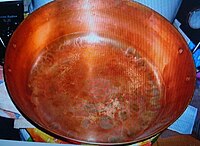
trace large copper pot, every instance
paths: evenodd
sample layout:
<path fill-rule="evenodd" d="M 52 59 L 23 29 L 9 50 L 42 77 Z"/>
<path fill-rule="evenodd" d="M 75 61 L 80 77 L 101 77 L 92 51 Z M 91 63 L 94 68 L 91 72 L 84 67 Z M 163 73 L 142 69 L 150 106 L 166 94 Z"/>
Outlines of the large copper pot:
<path fill-rule="evenodd" d="M 57 0 L 33 12 L 18 28 L 13 35 L 7 48 L 4 67 L 6 84 L 13 101 L 19 109 L 33 124 L 46 130 L 51 133 L 66 139 L 85 143 L 108 144 L 125 144 L 137 142 L 143 140 L 163 131 L 181 115 L 189 103 L 193 94 L 195 82 L 195 69 L 192 56 L 184 40 L 174 27 L 166 20 L 154 11 L 139 4 L 124 0 Z"/>

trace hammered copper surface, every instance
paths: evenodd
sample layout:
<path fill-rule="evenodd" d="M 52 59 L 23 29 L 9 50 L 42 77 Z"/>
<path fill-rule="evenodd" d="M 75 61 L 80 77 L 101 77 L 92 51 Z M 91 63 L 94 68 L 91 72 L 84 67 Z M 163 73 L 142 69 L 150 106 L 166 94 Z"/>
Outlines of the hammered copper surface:
<path fill-rule="evenodd" d="M 162 17 L 153 11 L 136 3 L 124 0 L 100 0 L 96 1 L 90 0 L 58 0 L 41 8 L 32 14 L 21 24 L 12 37 L 7 49 L 5 63 L 5 77 L 8 89 L 14 102 L 21 111 L 34 123 L 50 132 L 67 139 L 87 143 L 114 144 L 120 144 L 131 143 L 146 139 L 162 131 L 181 115 L 188 104 L 193 94 L 195 81 L 195 70 L 192 57 L 185 42 L 178 32 Z"/>

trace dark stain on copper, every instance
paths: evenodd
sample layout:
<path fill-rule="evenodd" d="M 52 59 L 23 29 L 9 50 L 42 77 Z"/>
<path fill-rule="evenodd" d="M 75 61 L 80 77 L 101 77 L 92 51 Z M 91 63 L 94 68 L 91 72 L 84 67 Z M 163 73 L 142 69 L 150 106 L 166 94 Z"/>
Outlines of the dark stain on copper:
<path fill-rule="evenodd" d="M 113 128 L 114 124 L 113 126 L 113 122 L 111 118 L 107 116 L 105 116 L 99 119 L 101 120 L 99 121 L 100 127 L 107 130 Z"/>

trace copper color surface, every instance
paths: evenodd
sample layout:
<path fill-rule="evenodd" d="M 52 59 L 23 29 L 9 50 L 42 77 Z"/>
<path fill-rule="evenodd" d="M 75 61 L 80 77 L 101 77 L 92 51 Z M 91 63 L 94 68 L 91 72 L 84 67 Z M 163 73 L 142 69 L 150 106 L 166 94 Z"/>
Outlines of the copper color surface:
<path fill-rule="evenodd" d="M 6 84 L 13 101 L 23 114 L 36 125 L 60 137 L 78 142 L 98 144 L 126 144 L 140 141 L 159 133 L 166 128 L 180 116 L 184 111 L 193 95 L 195 80 L 195 69 L 191 54 L 184 40 L 170 23 L 154 11 L 139 4 L 124 0 L 57 0 L 33 12 L 17 29 L 11 39 L 7 48 L 4 68 Z"/>

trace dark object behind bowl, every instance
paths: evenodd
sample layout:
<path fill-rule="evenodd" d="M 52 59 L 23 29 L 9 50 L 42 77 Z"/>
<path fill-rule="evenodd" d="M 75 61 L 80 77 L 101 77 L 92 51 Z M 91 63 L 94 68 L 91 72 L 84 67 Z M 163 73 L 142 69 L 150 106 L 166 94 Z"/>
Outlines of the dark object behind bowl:
<path fill-rule="evenodd" d="M 24 17 L 24 11 L 23 2 L 22 0 L 8 1 L 4 0 L 6 1 L 1 2 L 3 1 L 0 2 L 0 40 L 0 64 L 3 64 L 4 62 L 4 57 L 7 45 L 9 41 L 11 36 L 19 24 L 20 24 Z"/>

